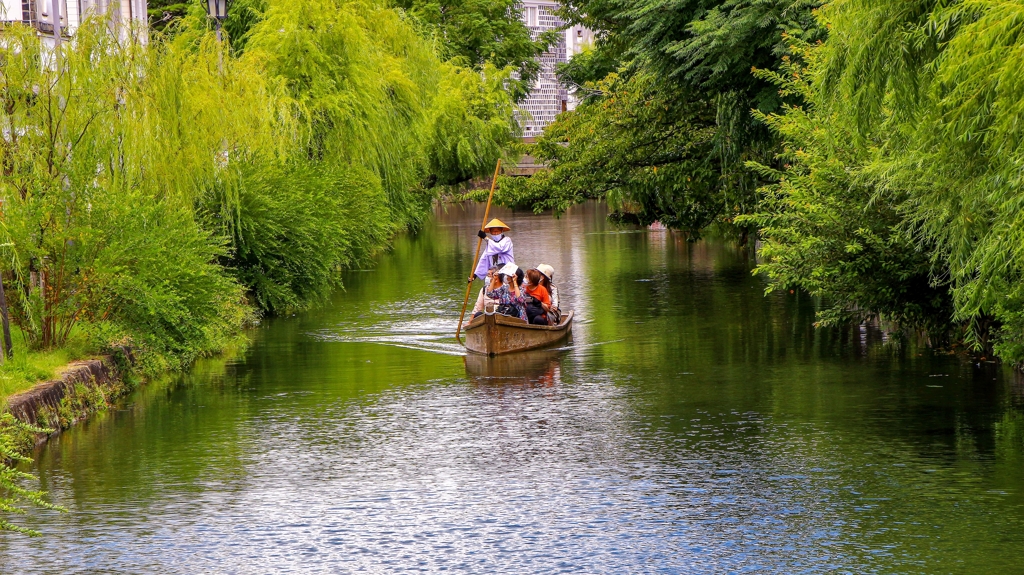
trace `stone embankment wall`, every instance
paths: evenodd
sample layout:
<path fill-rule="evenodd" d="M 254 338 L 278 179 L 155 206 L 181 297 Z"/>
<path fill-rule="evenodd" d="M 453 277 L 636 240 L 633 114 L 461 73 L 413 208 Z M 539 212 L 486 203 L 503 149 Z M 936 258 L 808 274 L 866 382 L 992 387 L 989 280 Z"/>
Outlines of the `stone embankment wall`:
<path fill-rule="evenodd" d="M 28 390 L 9 396 L 6 401 L 6 409 L 22 422 L 36 426 L 49 428 L 56 432 L 67 428 L 94 412 L 105 408 L 110 401 L 130 390 L 131 386 L 124 381 L 125 370 L 119 367 L 130 365 L 133 359 L 129 349 L 117 351 L 118 357 L 109 355 L 94 359 L 73 362 L 67 366 L 59 378 L 41 383 Z M 38 434 L 35 443 L 46 441 L 48 434 Z"/>

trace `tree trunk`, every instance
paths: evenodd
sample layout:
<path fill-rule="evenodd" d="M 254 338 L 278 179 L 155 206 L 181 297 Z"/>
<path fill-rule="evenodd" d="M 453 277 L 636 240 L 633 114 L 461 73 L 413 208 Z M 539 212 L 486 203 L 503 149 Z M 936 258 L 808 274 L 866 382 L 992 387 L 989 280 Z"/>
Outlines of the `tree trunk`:
<path fill-rule="evenodd" d="M 3 342 L 4 347 L 0 356 L 0 364 L 3 363 L 4 358 L 13 356 L 13 347 L 10 329 L 8 307 L 3 286 L 2 276 L 0 276 L 0 322 L 2 322 Z"/>

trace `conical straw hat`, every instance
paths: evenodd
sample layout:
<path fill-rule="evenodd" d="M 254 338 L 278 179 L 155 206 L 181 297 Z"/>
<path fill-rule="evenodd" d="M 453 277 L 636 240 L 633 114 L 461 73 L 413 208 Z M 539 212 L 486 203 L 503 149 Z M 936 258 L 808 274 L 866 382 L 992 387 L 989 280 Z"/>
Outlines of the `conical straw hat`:
<path fill-rule="evenodd" d="M 509 231 L 512 229 L 499 220 L 498 218 L 493 219 L 484 226 L 483 229 L 497 228 L 501 228 Z"/>

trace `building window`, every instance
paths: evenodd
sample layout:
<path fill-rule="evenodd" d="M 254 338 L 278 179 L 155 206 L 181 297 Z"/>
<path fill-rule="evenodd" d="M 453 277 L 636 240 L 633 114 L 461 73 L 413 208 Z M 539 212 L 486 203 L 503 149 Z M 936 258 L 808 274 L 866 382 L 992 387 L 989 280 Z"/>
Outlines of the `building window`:
<path fill-rule="evenodd" d="M 525 14 L 526 22 L 527 26 L 538 26 L 538 7 L 532 6 L 526 6 L 525 9 Z"/>

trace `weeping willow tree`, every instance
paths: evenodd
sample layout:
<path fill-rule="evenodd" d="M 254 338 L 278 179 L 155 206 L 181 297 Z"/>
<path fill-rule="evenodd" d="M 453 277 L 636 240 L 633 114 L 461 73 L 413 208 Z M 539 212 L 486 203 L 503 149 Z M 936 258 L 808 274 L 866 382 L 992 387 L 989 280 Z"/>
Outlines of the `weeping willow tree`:
<path fill-rule="evenodd" d="M 263 310 L 294 309 L 323 298 L 337 283 L 338 270 L 368 257 L 395 231 L 420 220 L 434 196 L 434 184 L 450 185 L 487 172 L 514 135 L 511 97 L 503 87 L 510 70 L 470 71 L 442 61 L 399 12 L 374 3 L 324 0 L 301 5 L 270 1 L 247 33 L 247 49 L 239 55 L 214 40 L 200 13 L 182 21 L 172 34 L 143 49 L 130 35 L 111 35 L 102 21 L 87 22 L 58 55 L 47 53 L 29 30 L 15 26 L 5 31 L 3 82 L 4 256 L 18 322 L 34 347 L 58 347 L 77 324 L 115 322 L 127 332 L 141 333 L 185 359 L 211 348 L 245 316 L 239 282 Z M 157 241 L 164 227 L 170 240 Z"/>
<path fill-rule="evenodd" d="M 440 68 L 431 47 L 404 24 L 396 12 L 369 3 L 319 0 L 297 4 L 286 2 L 271 2 L 259 23 L 251 29 L 245 57 L 262 59 L 269 75 L 283 81 L 305 128 L 305 155 L 309 160 L 365 166 L 377 177 L 386 194 L 395 218 L 402 220 L 415 214 L 412 191 L 423 172 L 420 140 L 440 76 Z"/>
<path fill-rule="evenodd" d="M 0 49 L 0 270 L 15 319 L 31 349 L 60 347 L 74 330 L 88 335 L 96 348 L 129 343 L 151 370 L 184 366 L 196 357 L 223 349 L 261 311 L 278 312 L 303 308 L 323 300 L 340 282 L 340 269 L 362 262 L 384 246 L 395 232 L 422 220 L 440 185 L 451 185 L 488 172 L 514 134 L 512 98 L 505 83 L 512 71 L 488 66 L 474 71 L 440 59 L 429 37 L 421 36 L 399 11 L 365 0 L 317 0 L 298 5 L 282 0 L 250 3 L 242 51 L 215 40 L 199 4 L 146 47 L 136 41 L 136 30 L 111 31 L 106 21 L 87 20 L 57 52 L 44 48 L 31 27 L 6 26 Z M 0 430 L 0 512 L 17 510 L 17 501 L 41 502 L 36 492 L 18 487 L 8 427 Z"/>
<path fill-rule="evenodd" d="M 203 165 L 213 162 L 195 147 L 151 157 L 137 137 L 150 131 L 154 108 L 145 104 L 145 83 L 151 70 L 170 60 L 141 50 L 136 42 L 109 34 L 102 22 L 91 22 L 78 30 L 73 46 L 56 54 L 46 51 L 30 29 L 14 27 L 5 31 L 3 82 L 0 92 L 6 136 L 3 141 L 4 176 L 2 183 L 4 238 L 2 254 L 14 319 L 33 347 L 60 347 L 75 326 L 86 325 L 105 331 L 107 337 L 127 337 L 183 361 L 219 348 L 245 315 L 241 289 L 216 262 L 227 253 L 225 243 L 193 217 L 190 187 L 180 179 L 201 177 Z M 164 140 L 171 134 L 162 134 L 154 140 Z"/>
<path fill-rule="evenodd" d="M 219 267 L 216 273 L 199 275 L 242 284 L 258 308 L 275 311 L 300 308 L 324 299 L 338 283 L 339 269 L 367 259 L 397 230 L 419 223 L 440 185 L 452 185 L 488 172 L 514 134 L 511 97 L 503 84 L 511 71 L 489 67 L 478 73 L 439 60 L 429 39 L 420 36 L 399 12 L 374 3 L 325 0 L 297 9 L 288 2 L 264 2 L 246 32 L 246 50 L 237 53 L 215 41 L 198 7 L 149 49 L 106 32 L 101 22 L 86 23 L 61 56 L 60 67 L 39 65 L 47 56 L 27 31 L 11 30 L 12 63 L 5 75 L 11 136 L 6 144 L 7 184 L 20 191 L 10 207 L 9 268 L 21 285 L 14 298 L 19 323 L 38 347 L 58 346 L 83 318 L 94 326 L 113 318 L 157 342 L 195 340 L 200 334 L 174 333 L 174 326 L 213 325 L 214 310 L 179 297 L 150 299 L 148 285 L 162 283 L 158 264 L 131 273 L 132 285 L 115 262 L 109 275 L 87 262 L 66 258 L 74 249 L 92 249 L 93 241 L 75 241 L 78 225 L 113 205 L 131 211 L 154 202 L 203 234 L 201 259 Z M 130 225 L 110 229 L 125 236 L 114 242 L 98 231 L 107 254 L 133 243 Z M 126 199 L 137 193 L 148 200 L 119 202 L 94 195 L 101 192 Z M 160 306 L 175 300 L 181 309 L 163 318 Z M 39 96 L 18 95 L 34 86 L 46 86 Z M 69 204 L 64 218 L 53 217 L 60 202 Z M 237 289 L 225 285 L 209 289 L 225 293 Z M 123 286 L 116 298 L 108 294 L 113 285 Z M 232 311 L 229 323 L 237 324 L 241 315 Z M 216 348 L 213 338 L 198 349 Z M 80 257 L 99 258 L 95 250 Z M 46 227 L 64 225 L 64 233 Z"/>
<path fill-rule="evenodd" d="M 917 239 L 935 244 L 934 261 L 949 274 L 935 279 L 949 284 L 955 301 L 955 320 L 971 323 L 974 343 L 984 350 L 992 342 L 1000 355 L 1016 363 L 1024 360 L 1024 213 L 1024 181 L 1020 176 L 1024 150 L 1024 82 L 1019 74 L 1024 50 L 1024 5 L 986 0 L 951 3 L 917 2 L 884 13 L 868 3 L 839 2 L 824 13 L 834 30 L 823 58 L 822 89 L 834 95 L 833 107 L 856 121 L 860 134 L 885 132 L 885 141 L 867 144 L 878 151 L 864 171 L 882 194 L 901 199 L 900 207 Z M 996 341 L 987 340 L 992 325 Z"/>
<path fill-rule="evenodd" d="M 419 225 L 440 186 L 454 186 L 488 172 L 515 135 L 512 96 L 505 84 L 512 70 L 486 66 L 478 72 L 441 60 L 430 37 L 422 36 L 404 14 L 381 4 L 364 1 L 319 0 L 296 6 L 288 2 L 250 3 L 248 24 L 244 29 L 242 61 L 258 62 L 284 95 L 297 143 L 285 164 L 270 168 L 239 163 L 238 187 L 253 200 L 255 188 L 270 181 L 278 182 L 267 193 L 287 187 L 302 188 L 302 199 L 286 204 L 290 207 L 307 206 L 305 221 L 324 224 L 303 228 L 310 233 L 285 238 L 276 249 L 259 243 L 263 239 L 278 237 L 271 230 L 279 228 L 287 210 L 263 209 L 267 228 L 234 235 L 239 248 L 236 266 L 244 276 L 258 281 L 257 298 L 266 309 L 285 309 L 322 298 L 337 284 L 337 267 L 362 261 L 398 229 Z"/>
<path fill-rule="evenodd" d="M 454 187 L 486 174 L 514 141 L 519 132 L 519 127 L 513 116 L 514 108 L 510 94 L 504 89 L 513 71 L 507 67 L 501 70 L 488 65 L 478 71 L 447 64 L 428 118 L 427 137 L 425 144 L 428 186 Z"/>
<path fill-rule="evenodd" d="M 983 0 L 947 3 L 928 0 L 891 4 L 859 0 L 838 0 L 822 8 L 818 16 L 829 31 L 827 43 L 806 49 L 806 68 L 796 71 L 813 101 L 813 110 L 792 110 L 768 121 L 785 134 L 793 151 L 791 169 L 777 175 L 786 187 L 816 165 L 832 164 L 840 168 L 843 180 L 823 181 L 813 191 L 831 190 L 826 197 L 851 202 L 850 216 L 867 230 L 880 221 L 875 212 L 884 211 L 892 244 L 876 263 L 910 258 L 917 263 L 901 268 L 910 275 L 893 274 L 870 289 L 878 265 L 849 265 L 862 243 L 848 241 L 846 255 L 814 260 L 811 247 L 834 237 L 835 225 L 815 229 L 787 226 L 765 229 L 769 248 L 781 256 L 768 266 L 797 285 L 811 285 L 829 269 L 866 289 L 860 293 L 841 296 L 849 307 L 879 307 L 879 303 L 894 292 L 942 293 L 951 301 L 945 321 L 968 327 L 967 337 L 981 352 L 994 350 L 1005 359 L 1018 363 L 1024 360 L 1024 235 L 1024 182 L 1021 178 L 1024 143 L 1020 127 L 1024 114 L 1024 84 L 1018 69 L 1024 55 L 1024 8 L 1020 4 Z M 829 204 L 775 188 L 769 190 L 769 198 L 786 200 L 762 213 L 768 220 L 797 222 L 798 215 L 826 211 Z M 805 144 L 814 138 L 789 129 L 801 121 L 810 129 L 837 135 L 833 149 Z M 928 284 L 921 289 L 922 271 L 927 271 Z M 853 202 L 854 190 L 860 190 L 860 200 Z"/>
<path fill-rule="evenodd" d="M 863 168 L 872 158 L 869 148 L 852 144 L 859 138 L 854 125 L 837 113 L 827 113 L 828 99 L 815 88 L 815 71 L 820 68 L 822 50 L 792 38 L 791 56 L 779 71 L 758 70 L 756 74 L 778 85 L 782 92 L 799 94 L 803 106 L 785 106 L 782 113 L 756 115 L 781 138 L 782 145 L 778 158 L 781 168 L 753 162 L 748 165 L 770 183 L 759 189 L 759 206 L 753 214 L 741 217 L 741 221 L 757 228 L 763 241 L 757 271 L 770 277 L 769 291 L 801 287 L 824 302 L 817 314 L 817 325 L 833 325 L 880 316 L 889 326 L 926 332 L 936 344 L 948 339 L 952 306 L 948 289 L 933 282 L 932 245 L 922 245 L 906 230 L 906 219 L 894 198 L 880 196 L 877 187 L 863 175 Z"/>

